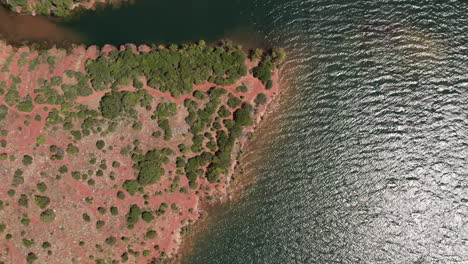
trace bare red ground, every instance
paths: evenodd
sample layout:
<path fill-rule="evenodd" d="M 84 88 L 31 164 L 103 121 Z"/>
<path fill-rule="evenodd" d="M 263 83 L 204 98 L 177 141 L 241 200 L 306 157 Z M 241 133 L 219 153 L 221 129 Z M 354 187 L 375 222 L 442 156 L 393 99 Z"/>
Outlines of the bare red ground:
<path fill-rule="evenodd" d="M 157 184 L 144 188 L 148 193 L 163 192 L 161 196 L 151 195 L 145 208 L 142 195 L 129 196 L 126 192 L 126 198 L 122 200 L 116 198 L 116 192 L 124 181 L 135 177 L 131 159 L 120 155 L 120 148 L 129 145 L 136 139 L 140 140 L 143 151 L 169 146 L 179 154 L 176 146 L 181 143 L 190 144 L 190 137 L 175 133 L 171 141 L 156 140 L 150 135 L 157 127 L 156 122 L 150 119 L 150 112 L 140 110 L 139 120 L 144 124 L 142 131 L 133 131 L 130 124 L 121 124 L 117 132 L 100 138 L 106 142 L 106 154 L 96 149 L 95 143 L 97 139 L 90 135 L 76 143 L 81 152 L 76 155 L 65 155 L 65 160 L 50 162 L 49 145 L 55 145 L 63 149 L 72 141 L 68 133 L 59 128 L 56 132 L 44 125 L 49 111 L 44 111 L 44 107 L 53 108 L 58 106 L 46 105 L 36 105 L 32 113 L 23 113 L 11 108 L 7 121 L 0 124 L 1 128 L 10 131 L 7 137 L 0 137 L 8 142 L 7 147 L 0 152 L 16 156 L 16 161 L 0 161 L 0 179 L 4 184 L 0 185 L 0 200 L 10 203 L 0 213 L 0 222 L 8 223 L 6 232 L 13 235 L 12 240 L 0 242 L 0 260 L 9 263 L 23 263 L 28 252 L 35 252 L 41 263 L 95 263 L 88 257 L 119 259 L 120 254 L 126 251 L 128 245 L 119 239 L 114 247 L 109 246 L 102 242 L 109 236 L 125 236 L 131 239 L 132 250 L 141 251 L 150 248 L 152 256 L 157 257 L 163 252 L 169 255 L 176 253 L 181 241 L 180 229 L 190 221 L 196 221 L 199 217 L 199 201 L 204 195 L 217 196 L 224 195 L 229 184 L 227 180 L 217 184 L 210 184 L 204 180 L 200 180 L 198 190 L 191 190 L 186 194 L 168 191 L 175 176 L 175 159 L 165 167 L 166 174 Z M 20 91 L 21 96 L 31 95 L 34 99 L 38 78 L 49 79 L 54 76 L 64 76 L 65 70 L 71 70 L 84 72 L 86 60 L 98 57 L 99 49 L 93 45 L 86 49 L 82 46 L 74 48 L 71 54 L 66 54 L 64 50 L 53 49 L 48 52 L 57 57 L 55 69 L 51 72 L 47 64 L 41 64 L 37 70 L 29 72 L 27 66 L 18 67 L 17 62 L 22 52 L 29 52 L 29 61 L 39 54 L 26 48 L 15 50 L 10 46 L 0 42 L 0 69 L 10 56 L 14 54 L 14 59 L 10 66 L 10 73 L 0 72 L 0 81 L 6 81 L 8 88 L 11 84 L 10 75 L 19 75 L 23 80 Z M 141 221 L 131 230 L 127 229 L 124 217 L 132 204 L 137 204 L 142 208 L 157 210 L 162 202 L 170 205 L 175 202 L 179 210 L 174 211 L 169 208 L 164 216 L 157 217 L 151 228 L 157 231 L 158 237 L 151 240 L 146 240 L 144 245 L 139 244 L 149 225 Z M 244 96 L 244 101 L 252 102 L 259 93 L 266 93 L 269 103 L 279 90 L 278 71 L 274 72 L 272 89 L 266 90 L 259 80 L 250 75 L 241 78 L 236 84 L 223 87 L 231 93 Z M 55 221 L 48 225 L 41 222 L 39 216 L 41 211 L 30 198 L 28 209 L 18 206 L 17 201 L 20 194 L 29 194 L 32 198 L 37 192 L 35 185 L 43 181 L 48 187 L 46 195 L 52 200 L 48 208 L 53 208 L 57 215 Z M 90 169 L 95 171 L 104 158 L 108 167 L 104 176 L 92 177 L 96 182 L 94 186 L 90 186 L 84 181 L 79 181 L 72 178 L 70 172 L 74 170 L 84 172 Z M 24 172 L 25 183 L 16 189 L 16 195 L 11 199 L 7 194 L 15 168 L 21 168 Z M 159 101 L 169 100 L 180 105 L 187 98 L 193 99 L 192 94 L 176 98 L 168 94 L 144 86 Z M 187 113 L 182 106 L 170 121 L 172 130 L 188 130 L 184 120 Z M 101 91 L 89 96 L 79 98 L 75 101 L 96 108 L 100 99 L 107 91 Z M 108 212 L 102 215 L 97 212 L 97 207 L 104 207 L 108 209 L 115 205 L 119 211 L 119 216 L 113 216 Z M 21 164 L 21 157 L 27 154 L 34 157 L 34 163 L 28 167 Z M 44 241 L 51 242 L 53 254 L 49 257 L 41 246 Z M 194 90 L 206 91 L 217 85 L 210 83 L 194 86 Z M 69 172 L 57 180 L 58 168 L 63 165 L 68 165 Z M 28 249 L 22 245 L 21 238 L 34 239 L 36 244 Z M 46 144 L 42 146 L 35 146 L 36 140 L 39 135 L 46 135 Z M 103 230 L 97 231 L 94 224 L 98 219 L 107 222 Z M 19 222 L 25 212 L 32 223 L 23 227 Z M 260 106 L 256 119 L 258 123 L 265 112 L 267 105 Z M 242 84 L 249 88 L 248 92 L 239 94 L 234 89 Z M 135 52 L 149 52 L 149 46 L 133 47 Z M 97 165 L 91 165 L 88 161 L 93 154 L 97 154 Z M 92 220 L 89 224 L 81 219 L 84 212 L 90 215 Z M 179 187 L 188 186 L 186 177 L 181 175 Z M 147 259 L 141 258 L 131 259 L 130 263 L 146 263 Z M 118 169 L 112 169 L 111 164 L 114 160 L 119 161 L 121 165 Z M 96 253 L 95 244 L 100 244 L 104 249 L 104 253 Z M 109 171 L 113 171 L 117 174 L 115 182 L 108 177 Z M 100 51 L 108 52 L 116 48 L 106 45 Z M 85 202 L 85 197 L 94 197 L 92 205 Z M 247 136 L 240 138 L 240 148 L 246 142 Z M 254 62 L 246 61 L 246 65 L 251 68 L 255 66 Z M 41 115 L 42 121 L 33 120 L 35 115 Z M 252 132 L 255 125 L 248 128 L 246 132 Z M 133 87 L 123 87 L 122 90 L 133 90 Z M 85 241 L 84 247 L 77 244 L 81 241 Z M 0 96 L 0 103 L 4 102 L 4 96 Z M 21 231 L 26 231 L 24 237 L 20 236 Z M 160 251 L 153 249 L 158 244 Z M 114 150 L 109 150 L 107 146 L 112 146 Z M 31 124 L 25 125 L 27 119 Z"/>

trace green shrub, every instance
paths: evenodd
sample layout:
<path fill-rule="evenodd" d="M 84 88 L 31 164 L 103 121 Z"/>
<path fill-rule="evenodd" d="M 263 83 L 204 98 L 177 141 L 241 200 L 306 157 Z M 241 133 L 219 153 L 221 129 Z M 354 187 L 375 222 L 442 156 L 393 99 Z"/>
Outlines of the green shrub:
<path fill-rule="evenodd" d="M 235 96 L 231 94 L 228 95 L 228 99 L 227 103 L 229 107 L 233 109 L 236 108 L 241 105 L 242 101 L 238 98 Z"/>
<path fill-rule="evenodd" d="M 74 139 L 79 140 L 83 139 L 82 138 L 82 136 L 81 131 L 77 130 L 72 131 L 70 132 Z"/>
<path fill-rule="evenodd" d="M 63 165 L 59 168 L 59 172 L 62 174 L 64 174 L 68 172 L 68 170 L 67 166 Z"/>
<path fill-rule="evenodd" d="M 253 124 L 253 121 L 252 116 L 250 111 L 246 109 L 239 109 L 234 112 L 234 119 L 237 125 L 242 126 L 248 126 Z"/>
<path fill-rule="evenodd" d="M 138 121 L 133 123 L 132 128 L 133 129 L 137 131 L 139 131 L 143 128 L 143 124 L 140 122 Z"/>
<path fill-rule="evenodd" d="M 113 207 L 110 208 L 110 210 L 111 214 L 115 216 L 116 215 L 118 215 L 119 211 L 118 213 L 118 208 L 113 206 Z"/>
<path fill-rule="evenodd" d="M 26 207 L 27 209 L 29 200 L 25 194 L 21 194 L 19 199 L 18 201 L 18 205 L 24 207 Z"/>
<path fill-rule="evenodd" d="M 120 167 L 120 163 L 117 161 L 113 161 L 112 166 L 114 168 L 119 168 Z"/>
<path fill-rule="evenodd" d="M 18 103 L 17 108 L 19 111 L 26 112 L 31 112 L 34 108 L 34 104 L 33 106 L 32 99 L 29 97 L 27 97 L 26 100 Z"/>
<path fill-rule="evenodd" d="M 102 215 L 103 215 L 108 211 L 103 207 L 98 207 L 97 211 L 98 209 L 98 212 Z"/>
<path fill-rule="evenodd" d="M 116 195 L 118 199 L 125 199 L 125 195 L 122 191 L 118 191 Z"/>
<path fill-rule="evenodd" d="M 267 102 L 267 98 L 265 94 L 263 93 L 261 93 L 257 95 L 255 99 L 255 104 L 258 105 L 262 105 L 266 103 Z"/>
<path fill-rule="evenodd" d="M 141 216 L 144 221 L 148 223 L 149 223 L 154 220 L 154 217 L 152 213 L 148 211 L 144 211 Z"/>
<path fill-rule="evenodd" d="M 96 222 L 96 229 L 99 230 L 103 227 L 104 227 L 105 223 L 105 221 L 99 220 Z"/>
<path fill-rule="evenodd" d="M 218 116 L 221 118 L 225 118 L 230 116 L 231 114 L 231 113 L 224 105 L 222 106 L 221 106 L 218 112 Z"/>
<path fill-rule="evenodd" d="M 158 210 L 157 209 L 157 214 L 159 215 L 163 215 L 166 211 L 166 210 L 168 207 L 169 206 L 165 203 L 161 203 L 161 204 Z"/>
<path fill-rule="evenodd" d="M 45 223 L 50 223 L 54 221 L 56 216 L 52 209 L 47 209 L 41 213 L 40 216 L 41 221 Z"/>
<path fill-rule="evenodd" d="M 22 184 L 24 183 L 24 177 L 22 177 L 23 173 L 24 172 L 20 169 L 16 169 L 13 176 L 12 185 L 13 187 L 17 187 Z"/>
<path fill-rule="evenodd" d="M 8 107 L 4 105 L 0 105 L 0 120 L 5 120 L 8 115 L 9 109 Z"/>
<path fill-rule="evenodd" d="M 73 171 L 71 175 L 73 179 L 78 180 L 82 179 L 81 178 L 81 173 L 77 171 Z"/>
<path fill-rule="evenodd" d="M 90 222 L 91 220 L 90 216 L 86 213 L 83 213 L 82 216 L 83 220 L 87 222 Z"/>
<path fill-rule="evenodd" d="M 194 97 L 200 100 L 205 99 L 205 94 L 204 96 L 203 92 L 199 91 L 195 91 L 193 94 Z"/>
<path fill-rule="evenodd" d="M 149 239 L 155 239 L 157 236 L 157 232 L 153 230 L 150 230 L 146 232 L 145 237 Z"/>
<path fill-rule="evenodd" d="M 242 85 L 243 86 L 236 87 L 235 91 L 238 93 L 243 93 L 248 92 L 248 88 L 246 86 Z"/>
<path fill-rule="evenodd" d="M 138 206 L 138 205 L 135 204 L 130 207 L 129 211 L 126 216 L 126 220 L 128 225 L 134 225 L 138 223 L 141 214 L 141 210 Z"/>
<path fill-rule="evenodd" d="M 71 144 L 68 144 L 66 152 L 69 154 L 75 154 L 79 152 L 79 151 L 78 147 L 77 147 L 70 143 Z"/>
<path fill-rule="evenodd" d="M 45 241 L 44 243 L 43 241 L 42 248 L 47 249 L 45 248 L 50 248 L 51 246 L 51 244 L 49 242 Z"/>
<path fill-rule="evenodd" d="M 41 209 L 45 209 L 50 202 L 50 200 L 49 198 L 45 196 L 35 195 L 35 199 L 34 199 L 36 203 Z"/>
<path fill-rule="evenodd" d="M 108 237 L 105 239 L 105 243 L 111 246 L 115 245 L 115 244 L 117 240 L 114 236 L 109 236 L 111 237 Z"/>
<path fill-rule="evenodd" d="M 135 180 L 127 180 L 123 183 L 122 188 L 124 188 L 130 195 L 134 195 L 138 189 L 138 182 Z M 122 197 L 121 199 L 123 199 Z"/>
<path fill-rule="evenodd" d="M 38 145 L 42 145 L 46 143 L 46 137 L 44 135 L 40 135 L 36 140 L 36 144 Z"/>
<path fill-rule="evenodd" d="M 28 155 L 24 155 L 22 161 L 23 165 L 29 166 L 28 165 L 32 164 L 33 159 L 32 157 Z"/>
<path fill-rule="evenodd" d="M 268 56 L 258 64 L 258 66 L 253 69 L 253 76 L 261 80 L 264 84 L 271 79 L 275 66 L 273 62 L 272 63 L 271 58 L 272 57 Z"/>
<path fill-rule="evenodd" d="M 96 147 L 100 150 L 101 150 L 106 146 L 106 142 L 102 141 L 104 140 L 99 140 L 97 141 L 96 142 Z"/>
<path fill-rule="evenodd" d="M 27 248 L 28 248 L 32 247 L 35 243 L 33 239 L 29 240 L 25 238 L 23 238 L 22 241 L 23 245 Z"/>
<path fill-rule="evenodd" d="M 39 191 L 43 193 L 44 192 L 47 190 L 47 187 L 45 183 L 41 182 L 36 185 L 36 186 Z"/>
<path fill-rule="evenodd" d="M 24 218 L 20 221 L 22 225 L 27 226 L 30 224 L 30 219 L 26 218 Z"/>
<path fill-rule="evenodd" d="M 36 260 L 38 259 L 36 255 L 34 253 L 30 252 L 30 254 L 29 252 L 26 258 L 27 263 L 32 263 Z"/>
<path fill-rule="evenodd" d="M 262 57 L 264 53 L 265 52 L 261 49 L 258 48 L 256 49 L 255 50 L 251 52 L 251 60 L 253 61 L 260 60 Z"/>

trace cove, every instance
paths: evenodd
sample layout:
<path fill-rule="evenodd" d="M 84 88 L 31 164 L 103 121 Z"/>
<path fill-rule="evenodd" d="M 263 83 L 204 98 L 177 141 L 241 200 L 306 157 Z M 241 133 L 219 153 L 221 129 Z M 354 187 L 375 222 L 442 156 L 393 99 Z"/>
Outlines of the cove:
<path fill-rule="evenodd" d="M 86 44 L 101 45 L 108 44 L 119 45 L 127 43 L 143 44 L 154 43 L 161 44 L 182 43 L 196 41 L 202 39 L 208 42 L 219 40 L 230 34 L 236 35 L 237 32 L 249 32 L 250 37 L 255 36 L 253 25 L 256 19 L 251 11 L 254 5 L 254 1 L 246 0 L 225 1 L 209 0 L 192 1 L 188 0 L 166 1 L 160 0 L 140 0 L 129 3 L 125 2 L 114 5 L 102 5 L 93 10 L 80 10 L 70 19 L 63 21 L 60 25 L 83 36 L 83 40 Z"/>

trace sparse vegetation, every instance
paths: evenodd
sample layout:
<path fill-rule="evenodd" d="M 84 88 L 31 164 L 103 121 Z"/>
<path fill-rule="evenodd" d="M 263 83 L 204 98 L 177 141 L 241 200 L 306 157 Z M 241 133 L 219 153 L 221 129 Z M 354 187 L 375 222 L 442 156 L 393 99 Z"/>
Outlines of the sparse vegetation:
<path fill-rule="evenodd" d="M 1 217 L 0 232 L 9 231 L 5 238 L 18 245 L 27 262 L 43 262 L 53 259 L 52 255 L 64 245 L 56 242 L 58 234 L 71 249 L 79 245 L 82 252 L 88 253 L 89 261 L 99 263 L 116 263 L 118 259 L 110 257 L 111 247 L 125 248 L 125 252 L 119 252 L 122 260 L 151 262 L 153 257 L 164 259 L 168 255 L 157 245 L 175 237 L 178 228 L 187 224 L 196 212 L 190 206 L 195 204 L 199 197 L 217 197 L 239 151 L 239 139 L 247 134 L 244 129 L 253 125 L 258 106 L 267 102 L 269 98 L 258 80 L 249 75 L 238 81 L 250 71 L 263 81 L 265 89 L 272 87 L 273 69 L 282 57 L 280 53 L 258 51 L 253 54 L 260 64 L 254 69 L 247 69 L 245 61 L 246 57 L 240 48 L 226 42 L 219 46 L 207 46 L 203 41 L 198 44 L 153 48 L 141 53 L 132 46 L 113 51 L 107 48 L 97 51 L 97 59 L 91 59 L 90 52 L 82 58 L 82 67 L 67 60 L 81 54 L 80 47 L 63 53 L 61 49 L 14 51 L 1 63 L 4 75 L 0 75 L 0 94 L 5 100 L 0 106 L 0 159 L 5 172 L 6 195 L 0 202 Z M 183 220 L 179 223 L 167 224 L 175 214 Z M 51 11 L 65 14 L 57 9 L 62 4 L 57 4 L 42 13 Z M 68 222 L 78 217 L 77 225 Z M 183 95 L 183 104 L 175 103 Z M 76 258 L 76 252 L 64 253 Z M 36 226 L 38 218 L 41 222 L 39 231 Z M 218 86 L 231 85 L 227 90 Z M 206 87 L 207 82 L 214 85 L 210 88 Z"/>

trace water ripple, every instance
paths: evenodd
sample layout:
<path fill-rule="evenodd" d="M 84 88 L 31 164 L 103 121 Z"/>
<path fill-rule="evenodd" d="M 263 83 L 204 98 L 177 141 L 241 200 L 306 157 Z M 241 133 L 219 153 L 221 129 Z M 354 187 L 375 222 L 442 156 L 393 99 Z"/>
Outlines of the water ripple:
<path fill-rule="evenodd" d="M 468 263 L 468 195 L 468 88 L 468 23 L 468 3 L 461 1 L 424 1 L 408 0 L 388 1 L 272 0 L 266 1 L 254 0 L 260 10 L 266 10 L 258 27 L 266 33 L 268 41 L 286 48 L 289 56 L 283 75 L 288 84 L 288 96 L 275 113 L 260 130 L 255 144 L 256 148 L 246 166 L 259 177 L 259 181 L 245 199 L 214 216 L 215 228 L 195 250 L 196 254 L 187 259 L 187 263 L 446 263 Z"/>

